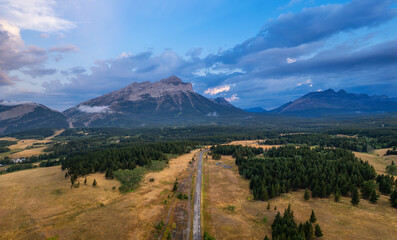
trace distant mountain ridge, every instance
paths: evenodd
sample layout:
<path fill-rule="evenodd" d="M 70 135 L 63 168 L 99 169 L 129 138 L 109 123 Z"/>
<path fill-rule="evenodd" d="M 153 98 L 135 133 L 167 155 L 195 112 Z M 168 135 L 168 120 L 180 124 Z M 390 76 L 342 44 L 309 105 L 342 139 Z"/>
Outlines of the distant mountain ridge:
<path fill-rule="evenodd" d="M 51 109 L 43 105 L 31 102 L 18 102 L 0 101 L 0 134 L 5 133 L 35 129 L 40 128 L 64 128 L 68 127 L 67 118 L 66 116 L 59 112 Z"/>
<path fill-rule="evenodd" d="M 287 103 L 273 110 L 269 111 L 259 107 L 242 110 L 234 106 L 223 97 L 212 99 L 207 98 L 194 91 L 191 83 L 185 83 L 175 75 L 156 82 L 135 82 L 123 88 L 84 102 L 61 113 L 39 104 L 30 102 L 16 102 L 0 101 L 0 134 L 43 128 L 92 127 L 109 127 L 130 128 L 144 126 L 172 126 L 206 124 L 224 124 L 228 122 L 234 124 L 241 123 L 248 119 L 254 122 L 260 122 L 264 116 L 268 121 L 274 116 L 313 117 L 328 117 L 351 116 L 389 112 L 397 112 L 397 99 L 381 96 L 371 96 L 364 94 L 347 93 L 344 89 L 337 92 L 331 89 L 319 92 L 311 92 L 293 101 Z"/>
<path fill-rule="evenodd" d="M 211 118 L 224 117 L 236 117 L 246 115 L 244 111 L 233 106 L 223 98 L 209 99 L 195 92 L 192 87 L 191 83 L 185 83 L 175 75 L 170 77 L 156 82 L 143 82 L 139 83 L 135 82 L 129 85 L 124 88 L 87 101 L 65 111 L 64 114 L 69 117 L 69 120 L 74 127 L 110 126 L 127 127 L 152 124 L 159 125 L 168 125 L 178 123 L 189 123 L 210 122 Z"/>
<path fill-rule="evenodd" d="M 325 91 L 311 92 L 291 102 L 285 104 L 280 107 L 270 111 L 271 113 L 295 115 L 305 117 L 312 117 L 329 116 L 366 114 L 388 112 L 393 112 L 397 111 L 397 101 L 386 96 L 371 96 L 364 94 L 347 93 L 343 89 L 337 92 L 331 89 Z"/>

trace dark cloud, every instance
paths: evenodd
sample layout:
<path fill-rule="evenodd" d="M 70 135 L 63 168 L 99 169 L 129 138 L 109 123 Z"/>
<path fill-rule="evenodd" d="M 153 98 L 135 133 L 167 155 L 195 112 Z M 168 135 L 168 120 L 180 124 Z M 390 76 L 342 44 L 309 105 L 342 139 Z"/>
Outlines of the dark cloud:
<path fill-rule="evenodd" d="M 76 66 L 76 67 L 71 68 L 65 71 L 61 71 L 62 74 L 66 76 L 73 75 L 77 75 L 82 74 L 86 72 L 86 69 L 80 66 Z"/>
<path fill-rule="evenodd" d="M 47 75 L 52 75 L 56 73 L 58 71 L 55 69 L 50 69 L 36 68 L 32 68 L 34 69 L 22 70 L 23 74 L 24 73 L 33 77 L 33 78 L 40 77 Z"/>
<path fill-rule="evenodd" d="M 300 12 L 296 13 L 288 13 L 280 15 L 278 18 L 267 23 L 261 31 L 254 37 L 248 40 L 219 56 L 212 56 L 222 62 L 234 62 L 241 57 L 251 53 L 260 51 L 271 48 L 295 47 L 300 45 L 322 40 L 337 33 L 363 27 L 370 27 L 378 25 L 391 19 L 397 14 L 396 9 L 390 8 L 392 1 L 388 0 L 354 0 L 345 4 L 330 4 L 317 7 L 305 8 Z"/>

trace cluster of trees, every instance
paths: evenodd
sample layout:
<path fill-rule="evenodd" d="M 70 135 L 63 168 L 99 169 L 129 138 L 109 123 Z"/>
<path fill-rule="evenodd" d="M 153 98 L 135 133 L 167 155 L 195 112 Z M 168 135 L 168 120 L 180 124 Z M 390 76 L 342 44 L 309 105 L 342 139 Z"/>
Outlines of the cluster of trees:
<path fill-rule="evenodd" d="M 211 153 L 213 156 L 216 155 L 232 155 L 236 160 L 237 161 L 244 157 L 248 157 L 251 158 L 263 153 L 263 148 L 258 148 L 245 146 L 239 145 L 219 145 L 217 146 L 212 146 L 211 149 Z"/>
<path fill-rule="evenodd" d="M 48 167 L 60 165 L 60 161 L 56 160 L 46 160 L 48 161 L 44 161 L 40 162 L 39 166 L 42 167 Z"/>
<path fill-rule="evenodd" d="M 0 140 L 0 153 L 10 152 L 9 151 L 11 150 L 8 147 L 8 146 L 13 145 L 18 143 L 16 141 Z"/>
<path fill-rule="evenodd" d="M 397 150 L 395 145 L 392 150 L 387 150 L 386 154 L 384 155 L 397 155 Z"/>
<path fill-rule="evenodd" d="M 361 187 L 364 181 L 373 180 L 376 175 L 375 170 L 366 162 L 359 160 L 349 151 L 342 149 L 330 149 L 318 148 L 312 149 L 305 147 L 296 148 L 292 146 L 286 146 L 284 147 L 271 149 L 264 153 L 264 158 L 249 158 L 235 163 L 239 163 L 239 171 L 245 178 L 250 179 L 250 186 L 256 199 L 263 200 L 276 197 L 283 193 L 293 190 L 302 189 L 310 189 L 313 197 L 328 197 L 332 193 L 341 192 L 342 195 L 348 195 L 353 187 Z"/>
<path fill-rule="evenodd" d="M 271 226 L 272 230 L 272 240 L 283 240 L 287 239 L 302 240 L 311 240 L 315 238 L 313 237 L 319 238 L 323 236 L 322 228 L 316 223 L 317 219 L 313 210 L 310 219 L 303 223 L 297 224 L 294 218 L 294 215 L 290 205 L 286 208 L 282 217 L 279 211 L 276 216 L 274 221 Z M 265 240 L 269 239 L 266 235 Z"/>
<path fill-rule="evenodd" d="M 381 174 L 376 177 L 376 182 L 379 186 L 379 190 L 382 194 L 386 194 L 387 195 L 391 193 L 392 192 L 392 188 L 394 184 L 394 179 L 393 177 L 389 175 L 385 175 Z M 397 182 L 396 183 L 397 185 Z"/>
<path fill-rule="evenodd" d="M 321 134 L 315 133 L 310 134 L 304 133 L 306 134 L 299 134 L 283 135 L 278 137 L 274 139 L 269 139 L 263 142 L 263 144 L 272 145 L 300 144 L 305 144 L 311 146 L 316 145 L 322 147 L 333 147 L 342 148 L 354 151 L 362 152 L 366 152 L 376 146 L 376 140 L 371 138 L 357 137 L 342 137 L 325 134 Z"/>
<path fill-rule="evenodd" d="M 21 170 L 30 169 L 37 167 L 38 166 L 34 166 L 31 164 L 14 164 L 16 165 L 11 165 L 6 168 L 5 172 L 7 172 L 8 173 L 17 171 Z"/>
<path fill-rule="evenodd" d="M 129 146 L 118 148 L 113 147 L 79 154 L 75 154 L 67 157 L 61 161 L 62 169 L 67 169 L 69 175 L 85 175 L 90 173 L 99 171 L 103 172 L 107 171 L 107 178 L 113 178 L 113 171 L 120 169 L 127 169 L 132 170 L 139 166 L 146 166 L 151 164 L 152 160 L 163 161 L 168 161 L 168 155 L 178 155 L 191 151 L 197 144 L 193 142 L 164 142 L 162 143 L 152 143 L 130 144 Z"/>
<path fill-rule="evenodd" d="M 369 181 L 375 179 L 376 174 L 374 168 L 366 162 L 357 159 L 350 151 L 343 149 L 331 149 L 302 147 L 286 146 L 278 148 L 274 148 L 264 152 L 263 157 L 254 157 L 262 149 L 257 149 L 255 153 L 251 148 L 245 155 L 239 155 L 237 150 L 245 147 L 232 146 L 226 154 L 231 154 L 236 157 L 236 164 L 238 165 L 240 174 L 250 180 L 250 185 L 255 199 L 262 200 L 278 197 L 280 194 L 299 189 L 310 189 L 313 197 L 329 197 L 330 194 L 338 192 L 345 196 L 349 194 L 354 187 L 362 187 L 365 181 Z M 212 152 L 226 152 L 224 146 L 218 146 L 213 148 Z"/>

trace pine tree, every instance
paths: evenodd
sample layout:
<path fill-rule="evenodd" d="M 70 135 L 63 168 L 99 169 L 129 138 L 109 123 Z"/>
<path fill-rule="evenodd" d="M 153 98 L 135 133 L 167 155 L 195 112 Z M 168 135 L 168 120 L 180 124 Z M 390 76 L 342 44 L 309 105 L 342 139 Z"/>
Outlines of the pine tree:
<path fill-rule="evenodd" d="M 88 183 L 87 182 L 87 178 L 85 176 L 84 184 Z"/>
<path fill-rule="evenodd" d="M 94 178 L 93 183 L 94 188 L 97 184 L 96 180 Z"/>
<path fill-rule="evenodd" d="M 265 240 L 269 240 L 268 236 L 266 235 L 264 239 Z"/>
<path fill-rule="evenodd" d="M 307 201 L 310 199 L 310 194 L 308 190 L 309 189 L 306 189 L 304 195 L 304 200 Z"/>
<path fill-rule="evenodd" d="M 359 199 L 359 194 L 357 189 L 356 187 L 352 190 L 351 195 L 351 203 L 354 205 L 358 205 L 360 200 Z"/>
<path fill-rule="evenodd" d="M 315 236 L 318 238 L 322 237 L 323 235 L 322 231 L 319 225 L 317 224 L 315 227 Z"/>
<path fill-rule="evenodd" d="M 335 202 L 339 202 L 340 200 L 341 193 L 340 192 L 339 188 L 337 188 L 336 193 L 335 191 L 334 198 Z"/>
<path fill-rule="evenodd" d="M 391 194 L 390 198 L 390 202 L 393 207 L 396 208 L 397 208 L 397 190 L 394 190 Z"/>
<path fill-rule="evenodd" d="M 376 203 L 378 199 L 378 197 L 375 189 L 373 189 L 370 196 L 369 201 L 372 203 Z"/>
<path fill-rule="evenodd" d="M 310 217 L 310 221 L 311 223 L 315 223 L 317 220 L 316 216 L 315 215 L 315 214 L 313 209 Z"/>

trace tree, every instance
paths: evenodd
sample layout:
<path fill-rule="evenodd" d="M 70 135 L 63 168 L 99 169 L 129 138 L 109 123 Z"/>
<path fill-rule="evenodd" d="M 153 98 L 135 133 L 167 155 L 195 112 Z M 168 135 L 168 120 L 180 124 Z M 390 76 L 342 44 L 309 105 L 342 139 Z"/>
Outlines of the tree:
<path fill-rule="evenodd" d="M 322 231 L 319 225 L 317 224 L 315 227 L 315 236 L 318 238 L 322 237 L 323 235 Z"/>
<path fill-rule="evenodd" d="M 315 214 L 313 209 L 310 217 L 310 221 L 311 223 L 315 223 L 317 220 L 316 216 L 315 215 Z"/>
<path fill-rule="evenodd" d="M 339 202 L 340 200 L 340 198 L 341 194 L 339 189 L 338 187 L 334 195 L 334 200 L 335 202 Z"/>
<path fill-rule="evenodd" d="M 94 188 L 97 184 L 96 180 L 94 178 L 93 183 Z"/>
<path fill-rule="evenodd" d="M 264 239 L 265 240 L 269 240 L 268 236 L 266 235 Z"/>
<path fill-rule="evenodd" d="M 375 189 L 373 189 L 370 196 L 369 201 L 372 203 L 376 203 L 378 199 L 378 196 Z"/>
<path fill-rule="evenodd" d="M 394 190 L 391 194 L 390 198 L 390 202 L 393 207 L 396 208 L 397 208 L 397 190 Z"/>
<path fill-rule="evenodd" d="M 268 211 L 270 208 L 270 202 L 268 202 L 267 209 Z"/>
<path fill-rule="evenodd" d="M 85 176 L 84 184 L 88 183 L 87 182 L 87 178 Z"/>
<path fill-rule="evenodd" d="M 306 189 L 304 195 L 304 200 L 307 201 L 310 199 L 310 194 L 308 190 L 309 189 Z"/>
<path fill-rule="evenodd" d="M 177 191 L 178 185 L 178 180 L 176 179 L 174 183 L 172 191 L 175 192 Z"/>
<path fill-rule="evenodd" d="M 357 189 L 356 187 L 352 190 L 351 195 L 351 203 L 354 205 L 358 205 L 360 200 L 359 199 L 359 194 Z"/>

